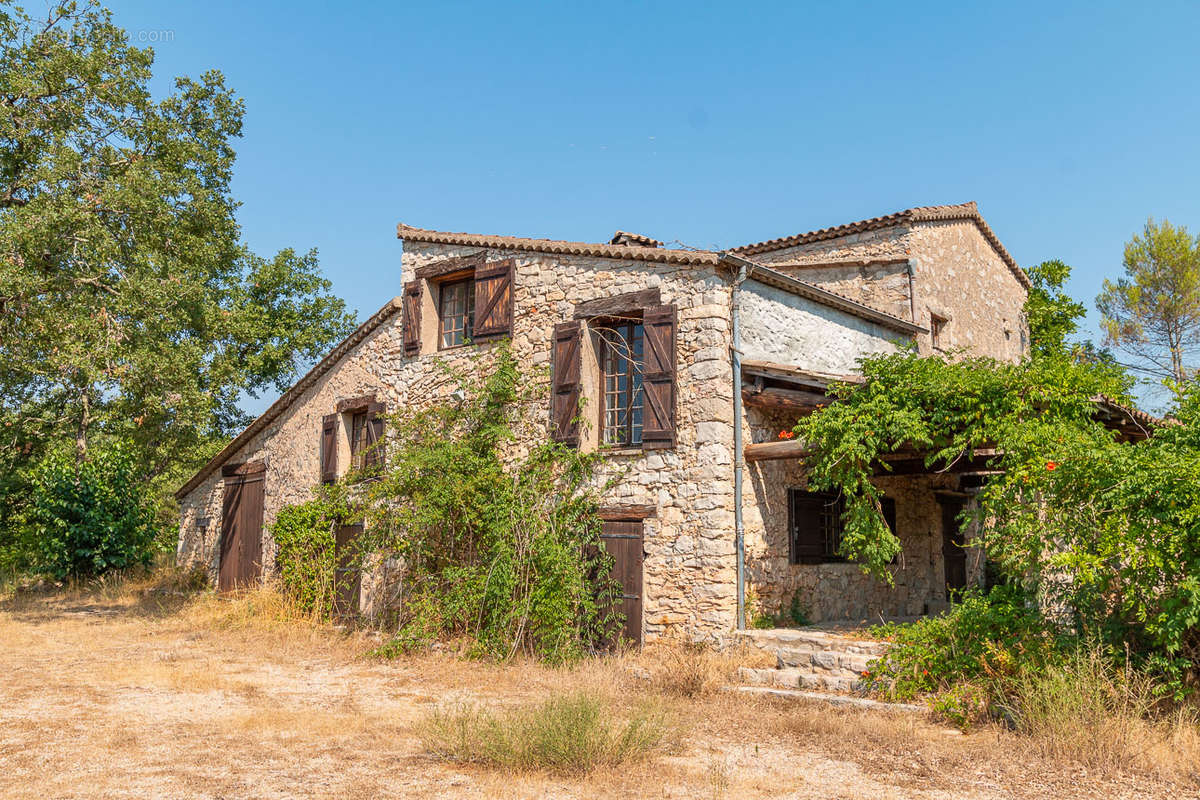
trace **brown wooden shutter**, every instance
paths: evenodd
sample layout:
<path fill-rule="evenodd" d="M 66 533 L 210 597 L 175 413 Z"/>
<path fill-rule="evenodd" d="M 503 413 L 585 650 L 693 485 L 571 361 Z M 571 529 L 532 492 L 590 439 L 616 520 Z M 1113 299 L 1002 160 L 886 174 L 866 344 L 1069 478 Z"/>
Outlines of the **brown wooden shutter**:
<path fill-rule="evenodd" d="M 475 312 L 472 338 L 479 339 L 506 335 L 511 332 L 513 307 L 513 279 L 514 259 L 507 259 L 503 261 L 482 264 L 475 269 Z"/>
<path fill-rule="evenodd" d="M 822 512 L 829 499 L 826 496 L 789 488 L 789 554 L 790 562 L 794 564 L 822 563 L 824 555 L 824 533 L 822 527 Z"/>
<path fill-rule="evenodd" d="M 335 413 L 324 416 L 322 422 L 322 428 L 320 454 L 321 481 L 325 483 L 335 482 L 337 478 L 337 424 L 339 415 Z"/>
<path fill-rule="evenodd" d="M 578 408 L 581 395 L 582 325 L 578 320 L 556 324 L 553 331 L 552 354 L 551 435 L 553 440 L 578 446 L 580 439 L 578 416 Z"/>
<path fill-rule="evenodd" d="M 421 301 L 421 280 L 414 280 L 406 283 L 404 287 L 402 313 L 404 355 L 417 355 L 420 351 Z"/>
<path fill-rule="evenodd" d="M 644 401 L 642 438 L 644 449 L 670 448 L 675 446 L 676 352 L 676 307 L 672 305 L 648 307 L 643 313 L 645 364 L 643 378 Z"/>
<path fill-rule="evenodd" d="M 366 467 L 373 467 L 385 464 L 385 438 L 384 434 L 385 424 L 386 405 L 381 403 L 370 403 L 367 408 L 367 429 L 366 433 L 367 445 Z"/>

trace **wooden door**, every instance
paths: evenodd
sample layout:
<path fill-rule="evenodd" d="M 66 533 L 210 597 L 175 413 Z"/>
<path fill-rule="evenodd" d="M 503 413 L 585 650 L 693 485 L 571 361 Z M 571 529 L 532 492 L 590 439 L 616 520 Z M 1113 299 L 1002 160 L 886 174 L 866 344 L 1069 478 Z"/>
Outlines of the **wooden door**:
<path fill-rule="evenodd" d="M 965 498 L 947 495 L 939 497 L 942 515 L 942 547 L 945 583 L 948 590 L 960 591 L 967 586 L 965 542 L 958 518 L 965 505 Z"/>
<path fill-rule="evenodd" d="M 614 559 L 611 574 L 620 584 L 622 593 L 617 602 L 617 608 L 624 616 L 623 636 L 636 647 L 642 645 L 643 581 L 643 524 L 641 520 L 605 520 L 600 535 L 601 544 Z"/>
<path fill-rule="evenodd" d="M 223 467 L 224 493 L 218 588 L 221 592 L 243 587 L 257 581 L 262 575 L 262 534 L 263 524 L 265 469 L 262 462 L 252 462 L 247 464 Z"/>
<path fill-rule="evenodd" d="M 335 579 L 334 614 L 340 617 L 350 617 L 358 614 L 361 579 L 361 573 L 356 543 L 363 530 L 362 523 L 340 526 L 335 535 L 335 556 L 336 560 Z"/>

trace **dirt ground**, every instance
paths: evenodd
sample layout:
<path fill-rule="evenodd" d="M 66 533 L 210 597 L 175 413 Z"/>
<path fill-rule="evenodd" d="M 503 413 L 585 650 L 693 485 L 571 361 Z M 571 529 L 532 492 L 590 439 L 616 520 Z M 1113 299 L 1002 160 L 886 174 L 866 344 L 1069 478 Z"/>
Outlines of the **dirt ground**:
<path fill-rule="evenodd" d="M 568 670 L 525 663 L 498 667 L 439 654 L 385 661 L 366 656 L 372 644 L 368 637 L 274 619 L 262 600 L 187 599 L 133 592 L 94 592 L 17 598 L 0 604 L 0 796 L 7 798 L 371 798 L 410 797 L 587 798 L 1027 798 L 1195 797 L 1197 788 L 1146 775 L 1095 775 L 1075 765 L 1050 762 L 1017 735 L 997 729 L 962 735 L 919 715 L 843 709 L 812 701 L 783 700 L 715 690 L 697 697 L 661 696 L 678 728 L 678 746 L 650 761 L 575 778 L 498 771 L 437 761 L 424 752 L 416 728 L 438 704 L 468 702 L 499 705 L 528 701 L 581 685 L 609 693 L 616 705 L 661 692 L 639 675 L 653 654 L 589 662 Z"/>

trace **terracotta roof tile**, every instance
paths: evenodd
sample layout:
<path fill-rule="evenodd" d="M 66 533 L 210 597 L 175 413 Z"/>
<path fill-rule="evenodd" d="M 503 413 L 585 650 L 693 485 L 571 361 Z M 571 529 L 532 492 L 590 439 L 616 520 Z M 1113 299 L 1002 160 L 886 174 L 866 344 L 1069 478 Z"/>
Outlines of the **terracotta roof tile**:
<path fill-rule="evenodd" d="M 636 245 L 650 247 L 661 247 L 663 243 L 660 241 L 644 235 L 619 230 L 618 229 L 610 240 L 609 244 L 620 245 L 624 244 L 631 245 Z"/>
<path fill-rule="evenodd" d="M 589 243 L 507 236 L 435 231 L 410 226 L 400 223 L 397 227 L 397 237 L 403 240 L 503 249 L 610 258 L 685 265 L 702 265 L 715 266 L 717 262 L 716 254 L 707 251 L 677 250 L 635 245 Z"/>
<path fill-rule="evenodd" d="M 743 255 L 753 255 L 808 243 L 838 238 L 861 232 L 926 221 L 955 220 L 968 220 L 975 223 L 984 237 L 1000 256 L 1020 283 L 1028 289 L 1031 285 L 1028 277 L 1002 244 L 979 212 L 975 201 L 960 204 L 917 207 L 878 217 L 741 246 L 730 251 Z"/>

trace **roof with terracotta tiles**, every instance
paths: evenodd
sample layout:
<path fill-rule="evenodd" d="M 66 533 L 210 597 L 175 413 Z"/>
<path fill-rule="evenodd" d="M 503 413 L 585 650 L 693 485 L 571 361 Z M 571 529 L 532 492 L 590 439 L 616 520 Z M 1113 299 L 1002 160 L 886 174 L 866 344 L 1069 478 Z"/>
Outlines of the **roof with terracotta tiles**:
<path fill-rule="evenodd" d="M 398 239 L 494 249 L 515 250 L 687 265 L 719 266 L 721 254 L 699 250 L 674 250 L 642 246 L 605 244 L 437 231 L 413 227 L 400 223 L 397 228 Z M 821 286 L 803 281 L 764 265 L 756 265 L 752 277 L 790 292 L 909 335 L 926 330 L 909 321 L 867 305 Z"/>
<path fill-rule="evenodd" d="M 733 249 L 735 253 L 748 256 L 808 243 L 834 239 L 861 232 L 930 221 L 968 220 L 976 224 L 981 233 L 1024 287 L 1028 289 L 1031 285 L 1028 277 L 1003 245 L 979 212 L 975 200 L 962 204 L 915 207 L 887 215 L 741 246 Z"/>
<path fill-rule="evenodd" d="M 610 240 L 609 244 L 628 244 L 651 247 L 660 247 L 663 242 L 644 235 L 621 230 L 617 230 Z"/>
<path fill-rule="evenodd" d="M 648 246 L 590 243 L 496 235 L 491 235 L 438 231 L 419 228 L 400 223 L 397 227 L 397 237 L 403 240 L 470 246 L 507 250 L 520 250 L 582 256 L 588 256 L 685 265 L 703 265 L 714 266 L 718 263 L 716 255 L 710 251 L 666 249 Z"/>

